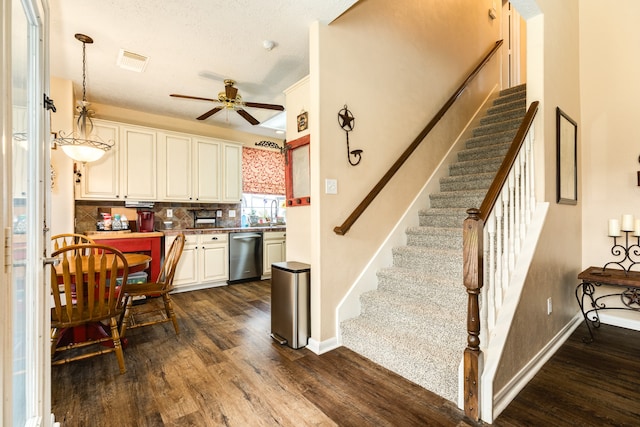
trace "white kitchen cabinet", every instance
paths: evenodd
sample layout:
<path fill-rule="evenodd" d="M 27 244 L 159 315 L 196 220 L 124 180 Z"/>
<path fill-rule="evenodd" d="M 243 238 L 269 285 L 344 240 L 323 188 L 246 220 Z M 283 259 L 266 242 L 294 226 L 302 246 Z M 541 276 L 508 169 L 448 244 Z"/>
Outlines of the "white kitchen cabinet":
<path fill-rule="evenodd" d="M 174 276 L 174 288 L 177 292 L 205 288 L 219 282 L 225 282 L 228 278 L 228 233 L 205 233 L 203 234 L 186 234 L 184 248 Z M 165 241 L 165 248 L 167 252 L 176 236 L 166 236 Z"/>
<path fill-rule="evenodd" d="M 119 169 L 120 164 L 119 157 L 119 124 L 117 123 L 93 119 L 94 131 L 104 142 L 112 141 L 114 144 L 99 160 L 84 164 L 76 163 L 76 167 L 82 175 L 76 178 L 76 199 L 103 200 L 121 200 L 120 178 Z"/>
<path fill-rule="evenodd" d="M 159 200 L 168 201 L 178 201 L 191 202 L 193 197 L 193 174 L 191 171 L 194 160 L 193 151 L 193 143 L 192 138 L 186 135 L 158 132 L 158 184 Z"/>
<path fill-rule="evenodd" d="M 199 251 L 200 265 L 199 274 L 201 282 L 208 282 L 223 281 L 228 279 L 228 234 L 206 234 L 200 235 L 200 243 L 197 249 Z"/>
<path fill-rule="evenodd" d="M 286 261 L 286 232 L 282 231 L 283 232 L 263 232 L 263 276 L 271 276 L 271 265 L 274 263 Z"/>
<path fill-rule="evenodd" d="M 238 144 L 227 143 L 225 142 L 222 147 L 223 153 L 223 187 L 222 202 L 229 203 L 240 203 L 242 196 L 242 146 Z"/>
<path fill-rule="evenodd" d="M 194 164 L 194 186 L 195 202 L 216 202 L 220 201 L 220 186 L 221 176 L 220 172 L 221 168 L 220 161 L 220 143 L 215 140 L 197 137 L 194 140 L 195 159 Z"/>
<path fill-rule="evenodd" d="M 98 161 L 78 166 L 82 175 L 77 186 L 76 198 L 95 200 L 123 200 L 216 203 L 240 203 L 242 196 L 242 144 L 178 132 L 170 132 L 157 129 L 100 120 L 93 120 L 96 131 L 103 140 L 115 141 L 115 146 Z"/>
<path fill-rule="evenodd" d="M 154 129 L 125 125 L 121 125 L 120 130 L 122 175 L 123 190 L 123 198 L 130 200 L 139 200 L 152 201 L 157 199 L 157 185 L 156 132 Z"/>
<path fill-rule="evenodd" d="M 220 141 L 184 134 L 158 132 L 158 176 L 159 200 L 166 201 L 189 202 L 220 202 Z"/>

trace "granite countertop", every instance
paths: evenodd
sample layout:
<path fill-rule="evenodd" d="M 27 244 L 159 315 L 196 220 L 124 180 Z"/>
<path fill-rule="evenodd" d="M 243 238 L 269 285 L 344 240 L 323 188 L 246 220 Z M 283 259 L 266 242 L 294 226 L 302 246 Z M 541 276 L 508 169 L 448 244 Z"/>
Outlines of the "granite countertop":
<path fill-rule="evenodd" d="M 118 231 L 88 231 L 83 233 L 94 240 L 107 239 L 119 239 L 140 238 L 161 237 L 165 234 L 161 231 L 147 232 L 132 232 L 129 230 L 120 230 Z"/>
<path fill-rule="evenodd" d="M 237 232 L 254 232 L 261 231 L 265 232 L 272 231 L 286 231 L 286 225 L 280 225 L 276 226 L 245 227 L 202 227 L 198 228 L 172 229 L 163 230 L 164 235 L 171 236 L 181 233 L 188 234 L 200 234 L 202 233 L 209 234 Z"/>

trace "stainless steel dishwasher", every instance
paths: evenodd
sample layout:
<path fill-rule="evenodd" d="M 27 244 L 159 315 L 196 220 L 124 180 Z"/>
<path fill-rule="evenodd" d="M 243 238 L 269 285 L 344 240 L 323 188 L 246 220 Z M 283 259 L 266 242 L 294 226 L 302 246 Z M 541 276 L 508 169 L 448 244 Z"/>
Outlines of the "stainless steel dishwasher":
<path fill-rule="evenodd" d="M 229 235 L 229 278 L 228 283 L 236 283 L 251 280 L 259 280 L 262 274 L 262 240 L 263 236 L 262 232 L 231 232 Z"/>

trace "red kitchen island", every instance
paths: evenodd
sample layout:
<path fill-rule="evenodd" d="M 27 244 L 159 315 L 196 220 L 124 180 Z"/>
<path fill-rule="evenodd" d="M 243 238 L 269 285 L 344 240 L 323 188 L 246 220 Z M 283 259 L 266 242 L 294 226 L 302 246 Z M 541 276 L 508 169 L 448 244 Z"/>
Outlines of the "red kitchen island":
<path fill-rule="evenodd" d="M 125 253 L 143 253 L 152 257 L 148 281 L 156 280 L 160 272 L 163 257 L 162 244 L 162 239 L 164 235 L 162 232 L 134 232 L 102 231 L 84 233 L 90 238 L 101 244 L 114 247 Z"/>

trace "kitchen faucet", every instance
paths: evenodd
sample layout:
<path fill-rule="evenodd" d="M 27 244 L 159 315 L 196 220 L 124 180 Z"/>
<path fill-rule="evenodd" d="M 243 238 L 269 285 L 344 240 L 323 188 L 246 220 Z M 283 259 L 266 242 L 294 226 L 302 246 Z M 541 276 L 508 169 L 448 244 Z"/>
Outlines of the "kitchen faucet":
<path fill-rule="evenodd" d="M 271 223 L 273 224 L 277 223 L 278 205 L 278 203 L 276 199 L 273 199 L 271 202 L 270 209 Z M 274 209 L 275 207 L 275 211 L 274 213 Z"/>

